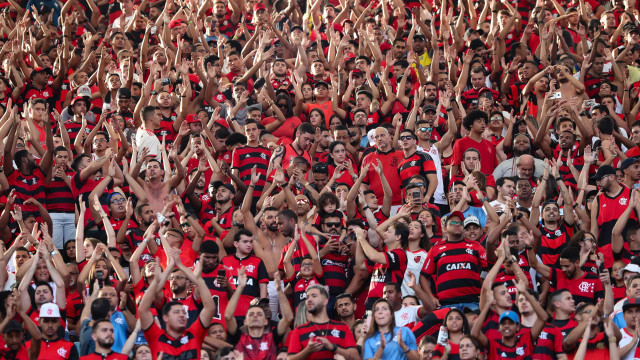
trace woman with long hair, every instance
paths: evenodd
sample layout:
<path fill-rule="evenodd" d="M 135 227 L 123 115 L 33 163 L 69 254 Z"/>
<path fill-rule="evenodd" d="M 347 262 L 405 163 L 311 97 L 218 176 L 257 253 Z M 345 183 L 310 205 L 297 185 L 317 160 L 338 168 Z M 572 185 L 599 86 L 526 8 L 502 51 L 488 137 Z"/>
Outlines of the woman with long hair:
<path fill-rule="evenodd" d="M 323 111 L 318 108 L 315 108 L 310 111 L 308 118 L 308 122 L 317 129 L 320 128 L 325 128 L 326 126 L 326 121 L 325 116 Z"/>
<path fill-rule="evenodd" d="M 340 141 L 334 141 L 329 146 L 329 154 L 327 161 L 329 172 L 329 176 L 332 177 L 335 171 L 342 172 L 342 175 L 335 180 L 335 183 L 345 183 L 351 187 L 354 185 L 355 179 L 357 179 L 357 167 L 354 161 L 349 156 L 347 152 L 345 143 Z"/>
<path fill-rule="evenodd" d="M 373 305 L 373 316 L 365 342 L 364 351 L 364 360 L 375 359 L 400 359 L 419 360 L 419 355 L 417 349 L 417 343 L 414 335 L 408 327 L 396 327 L 392 303 L 385 299 L 378 299 Z"/>
<path fill-rule="evenodd" d="M 408 224 L 409 230 L 409 242 L 407 250 L 406 248 L 407 258 L 407 267 L 402 285 L 402 292 L 404 295 L 409 294 L 413 294 L 414 292 L 408 285 L 410 281 L 409 272 L 415 274 L 416 281 L 419 281 L 421 271 L 427 257 L 427 253 L 430 248 L 429 240 L 426 228 L 422 222 L 418 220 L 413 220 Z"/>
<path fill-rule="evenodd" d="M 466 317 L 458 308 L 452 308 L 445 317 L 444 325 L 448 332 L 448 343 L 446 347 L 439 344 L 436 345 L 433 354 L 432 359 L 449 360 L 456 360 L 460 359 L 459 352 L 460 341 L 462 337 L 470 334 L 470 328 Z"/>
<path fill-rule="evenodd" d="M 578 248 L 580 251 L 580 267 L 586 272 L 590 272 L 598 275 L 597 257 L 595 253 L 597 248 L 597 241 L 595 236 L 591 232 L 587 232 L 580 230 L 573 235 L 567 246 L 572 246 Z"/>
<path fill-rule="evenodd" d="M 272 110 L 271 113 L 272 115 L 261 120 L 260 123 L 273 135 L 279 138 L 286 138 L 292 141 L 295 141 L 295 132 L 298 126 L 302 123 L 299 117 L 295 116 L 293 110 L 293 106 L 290 97 L 286 95 L 278 95 L 272 103 L 269 99 L 268 102 Z"/>
<path fill-rule="evenodd" d="M 427 236 L 429 240 L 430 245 L 432 246 L 436 244 L 442 240 L 442 234 L 438 232 L 438 228 L 436 218 L 437 218 L 432 209 L 423 209 L 418 214 L 418 220 L 424 224 Z"/>
<path fill-rule="evenodd" d="M 473 337 L 469 335 L 464 335 L 460 338 L 459 345 L 459 356 L 460 360 L 477 360 L 480 352 L 480 346 L 477 340 Z"/>

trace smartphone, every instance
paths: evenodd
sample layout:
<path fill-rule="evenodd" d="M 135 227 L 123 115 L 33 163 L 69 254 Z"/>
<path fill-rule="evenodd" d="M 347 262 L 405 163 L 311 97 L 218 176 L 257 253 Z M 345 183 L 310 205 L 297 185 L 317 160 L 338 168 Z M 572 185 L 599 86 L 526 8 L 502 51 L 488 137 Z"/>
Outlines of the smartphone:
<path fill-rule="evenodd" d="M 165 86 L 170 85 L 171 83 L 170 79 L 169 78 L 166 78 L 162 79 L 162 85 Z"/>
<path fill-rule="evenodd" d="M 330 240 L 337 242 L 339 241 L 339 235 L 331 235 L 330 238 Z"/>
<path fill-rule="evenodd" d="M 640 183 L 634 183 L 634 184 L 633 188 L 636 189 L 640 189 Z"/>
<path fill-rule="evenodd" d="M 589 99 L 584 102 L 585 107 L 592 107 L 596 105 L 596 100 L 594 99 Z"/>
<path fill-rule="evenodd" d="M 162 225 L 169 226 L 170 222 L 169 220 L 160 213 L 157 213 L 157 217 L 158 223 Z"/>
<path fill-rule="evenodd" d="M 414 191 L 412 194 L 413 199 L 420 199 L 421 197 L 421 192 L 417 191 Z"/>
<path fill-rule="evenodd" d="M 599 266 L 598 267 L 598 273 L 601 274 L 603 273 L 605 269 L 604 266 L 604 262 L 601 262 Z"/>
<path fill-rule="evenodd" d="M 97 272 L 96 270 L 96 276 L 98 280 L 99 284 L 99 288 L 102 289 L 104 285 L 103 277 L 104 275 L 102 270 L 98 270 Z"/>
<path fill-rule="evenodd" d="M 551 100 L 556 99 L 560 99 L 561 97 L 561 92 L 555 92 L 548 98 Z"/>
<path fill-rule="evenodd" d="M 218 271 L 218 276 L 223 278 L 226 277 L 226 270 L 223 268 Z"/>

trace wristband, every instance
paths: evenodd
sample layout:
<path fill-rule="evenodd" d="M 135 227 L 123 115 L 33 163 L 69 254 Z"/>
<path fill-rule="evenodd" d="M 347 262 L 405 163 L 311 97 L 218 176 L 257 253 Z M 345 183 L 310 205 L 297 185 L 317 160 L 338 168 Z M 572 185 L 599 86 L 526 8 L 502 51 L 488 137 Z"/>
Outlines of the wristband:
<path fill-rule="evenodd" d="M 452 111 L 452 107 L 448 107 L 450 108 L 446 108 L 446 110 L 447 112 Z"/>
<path fill-rule="evenodd" d="M 526 246 L 525 249 L 527 250 L 531 250 L 534 248 L 531 246 Z"/>
<path fill-rule="evenodd" d="M 190 213 L 186 213 L 184 216 L 185 219 L 187 219 L 192 215 Z"/>
<path fill-rule="evenodd" d="M 485 195 L 482 199 L 483 204 L 484 202 L 488 202 L 489 200 L 490 199 L 486 196 Z"/>
<path fill-rule="evenodd" d="M 158 92 L 154 90 L 153 89 L 150 93 L 151 96 L 155 96 L 158 95 Z"/>
<path fill-rule="evenodd" d="M 334 343 L 333 346 L 333 352 L 336 352 L 338 348 L 338 345 Z"/>
<path fill-rule="evenodd" d="M 368 206 L 364 206 L 363 209 L 363 211 L 365 211 L 371 208 L 367 205 Z"/>
<path fill-rule="evenodd" d="M 518 220 L 520 220 L 523 216 L 522 212 L 521 214 L 520 212 L 516 218 Z"/>

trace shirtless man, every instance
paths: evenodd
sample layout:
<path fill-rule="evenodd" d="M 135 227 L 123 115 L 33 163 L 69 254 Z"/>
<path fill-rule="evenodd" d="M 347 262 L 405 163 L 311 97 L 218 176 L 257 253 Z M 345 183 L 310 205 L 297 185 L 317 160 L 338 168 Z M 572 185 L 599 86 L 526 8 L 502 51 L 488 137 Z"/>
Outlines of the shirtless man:
<path fill-rule="evenodd" d="M 165 179 L 165 172 L 159 160 L 154 158 L 149 159 L 146 155 L 149 153 L 146 148 L 141 151 L 141 158 L 136 164 L 131 175 L 143 188 L 147 196 L 149 206 L 157 213 L 162 211 L 164 206 L 164 202 L 167 198 L 170 192 L 178 186 L 183 180 L 185 176 L 185 171 L 177 155 L 172 152 L 168 157 L 173 160 L 177 172 L 168 179 Z M 140 168 L 142 164 L 144 158 L 146 165 L 145 181 L 139 178 Z"/>
<path fill-rule="evenodd" d="M 571 99 L 579 96 L 583 94 L 585 90 L 584 84 L 572 76 L 569 68 L 563 65 L 556 65 L 548 68 L 547 67 L 547 71 L 554 74 L 559 86 L 559 91 L 561 94 L 561 99 Z"/>

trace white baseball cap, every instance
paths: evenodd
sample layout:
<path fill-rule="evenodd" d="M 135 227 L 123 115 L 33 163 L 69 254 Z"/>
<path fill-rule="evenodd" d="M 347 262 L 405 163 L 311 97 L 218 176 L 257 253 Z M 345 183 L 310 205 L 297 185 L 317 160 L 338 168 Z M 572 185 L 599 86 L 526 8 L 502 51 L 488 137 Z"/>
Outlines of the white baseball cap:
<path fill-rule="evenodd" d="M 77 96 L 86 97 L 91 97 L 92 93 L 92 92 L 89 86 L 85 85 L 81 85 L 77 90 Z"/>
<path fill-rule="evenodd" d="M 41 306 L 39 316 L 41 318 L 59 318 L 61 317 L 60 312 L 58 305 L 57 305 L 53 303 L 46 303 Z"/>

